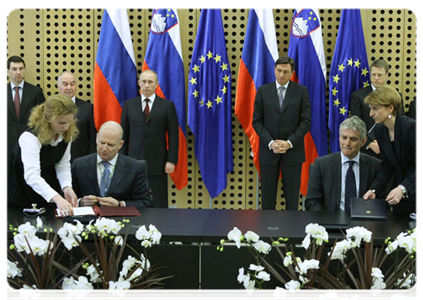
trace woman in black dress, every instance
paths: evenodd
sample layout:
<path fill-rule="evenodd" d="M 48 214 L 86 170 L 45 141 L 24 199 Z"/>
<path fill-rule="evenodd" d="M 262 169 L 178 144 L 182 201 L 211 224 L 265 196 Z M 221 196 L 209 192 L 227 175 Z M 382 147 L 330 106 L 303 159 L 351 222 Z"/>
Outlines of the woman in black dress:
<path fill-rule="evenodd" d="M 416 196 L 415 192 L 416 180 L 416 131 L 415 120 L 400 114 L 401 104 L 401 98 L 398 92 L 394 88 L 387 86 L 377 88 L 366 97 L 365 102 L 370 108 L 370 116 L 374 119 L 377 124 L 374 129 L 374 132 L 380 148 L 380 157 L 382 160 L 382 169 L 372 184 L 370 189 L 363 197 L 366 199 L 373 199 L 385 190 L 388 184 L 391 183 L 388 187 L 388 195 L 385 200 L 393 207 L 394 212 L 403 212 L 410 213 L 416 211 Z"/>
<path fill-rule="evenodd" d="M 16 147 L 10 158 L 9 163 L 8 193 L 8 204 L 29 207 L 35 202 L 40 207 L 48 207 L 57 208 L 62 215 L 73 215 L 72 207 L 77 206 L 77 198 L 72 188 L 70 161 L 70 149 L 72 140 L 76 138 L 78 131 L 75 118 L 77 109 L 74 103 L 64 95 L 52 95 L 46 102 L 35 107 L 32 111 L 28 123 L 29 129 L 20 136 Z"/>

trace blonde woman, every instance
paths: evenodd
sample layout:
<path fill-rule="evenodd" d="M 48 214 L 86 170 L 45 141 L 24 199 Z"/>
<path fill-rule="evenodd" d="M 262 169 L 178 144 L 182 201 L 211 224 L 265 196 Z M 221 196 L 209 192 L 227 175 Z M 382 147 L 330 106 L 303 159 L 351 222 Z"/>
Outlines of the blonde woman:
<path fill-rule="evenodd" d="M 20 136 L 16 147 L 9 161 L 10 173 L 8 183 L 8 204 L 29 207 L 34 203 L 38 203 L 38 207 L 46 207 L 57 208 L 62 215 L 73 215 L 72 207 L 77 206 L 77 197 L 72 188 L 72 184 L 70 164 L 70 153 L 71 143 L 78 134 L 75 117 L 77 112 L 75 104 L 64 95 L 53 95 L 44 103 L 37 106 L 32 110 L 28 123 L 29 129 Z"/>

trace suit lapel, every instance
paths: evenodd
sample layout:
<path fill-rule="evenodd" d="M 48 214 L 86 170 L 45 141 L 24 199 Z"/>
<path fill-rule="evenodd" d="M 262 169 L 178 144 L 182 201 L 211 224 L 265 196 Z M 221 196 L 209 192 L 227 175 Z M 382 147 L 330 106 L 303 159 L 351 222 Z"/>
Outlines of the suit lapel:
<path fill-rule="evenodd" d="M 88 158 L 85 168 L 89 184 L 95 187 L 96 193 L 96 195 L 100 195 L 99 182 L 97 176 L 97 155 L 98 154 L 94 153 Z"/>
<path fill-rule="evenodd" d="M 13 97 L 11 89 L 11 84 L 9 83 L 8 82 L 7 87 L 8 111 L 9 111 L 8 115 L 12 117 L 14 121 L 18 122 L 17 118 L 16 113 L 14 106 Z"/>
<path fill-rule="evenodd" d="M 284 99 L 282 106 L 281 112 L 283 112 L 289 104 L 288 104 L 292 98 L 294 94 L 294 90 L 295 88 L 291 80 L 286 91 Z"/>
<path fill-rule="evenodd" d="M 110 183 L 109 189 L 107 191 L 107 196 L 111 194 L 120 184 L 121 180 L 125 177 L 126 171 L 127 168 L 125 163 L 122 158 L 122 155 L 119 155 L 117 159 L 116 166 L 115 166 L 111 182 Z"/>
<path fill-rule="evenodd" d="M 359 197 L 365 193 L 367 191 L 363 190 L 366 188 L 368 179 L 369 169 L 369 164 L 367 159 L 364 155 L 360 155 L 359 172 L 360 183 L 359 184 Z"/>
<path fill-rule="evenodd" d="M 23 116 L 28 108 L 30 100 L 31 95 L 31 91 L 29 90 L 28 86 L 24 81 L 24 86 L 23 86 L 21 103 L 20 112 L 20 121 L 23 117 Z"/>
<path fill-rule="evenodd" d="M 397 160 L 393 149 L 391 145 L 389 134 L 387 127 L 383 125 L 382 129 L 383 133 L 383 135 L 386 138 L 381 141 L 377 140 L 384 145 L 379 147 L 384 149 L 386 153 L 386 156 L 392 165 L 394 165 L 396 169 L 401 169 L 401 168 Z M 395 129 L 395 141 L 398 137 L 398 142 L 401 136 L 397 136 L 397 132 L 399 134 L 399 127 L 398 120 L 396 120 Z M 395 146 L 399 145 L 399 143 L 394 143 Z"/>
<path fill-rule="evenodd" d="M 137 97 L 133 104 L 134 104 L 133 106 L 134 112 L 138 115 L 138 119 L 140 123 L 141 127 L 144 127 L 145 123 L 144 116 L 142 108 L 142 104 L 141 103 L 142 99 L 140 95 L 139 97 Z"/>
<path fill-rule="evenodd" d="M 159 97 L 156 95 L 153 106 L 150 112 L 150 114 L 147 120 L 147 123 L 149 123 L 151 119 L 153 119 L 155 115 L 156 115 L 159 110 L 160 112 L 160 110 L 164 103 L 163 99 Z"/>
<path fill-rule="evenodd" d="M 339 211 L 341 195 L 342 186 L 342 182 L 338 179 L 343 177 L 342 176 L 341 153 L 338 153 L 338 155 L 334 155 L 334 159 L 332 161 L 331 169 L 332 169 L 334 173 L 332 177 L 335 181 L 335 184 L 333 184 L 333 190 L 334 188 L 333 196 L 334 194 L 335 211 Z"/>

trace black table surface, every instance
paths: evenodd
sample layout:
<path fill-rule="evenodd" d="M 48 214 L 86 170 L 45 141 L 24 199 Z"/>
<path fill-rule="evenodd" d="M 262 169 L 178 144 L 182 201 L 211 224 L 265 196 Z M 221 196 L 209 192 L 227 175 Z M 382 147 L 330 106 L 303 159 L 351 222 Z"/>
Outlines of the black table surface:
<path fill-rule="evenodd" d="M 354 220 L 343 213 L 329 212 L 253 210 L 229 210 L 207 209 L 176 209 L 145 208 L 140 209 L 141 217 L 129 217 L 129 234 L 134 234 L 140 226 L 153 224 L 162 234 L 162 241 L 167 242 L 171 241 L 192 242 L 205 242 L 218 243 L 222 238 L 226 238 L 229 231 L 236 227 L 245 233 L 249 230 L 254 231 L 263 239 L 270 238 L 287 237 L 296 242 L 302 240 L 306 235 L 305 228 L 308 223 L 317 223 L 328 227 L 329 239 L 344 238 L 341 229 L 350 228 L 356 226 L 362 226 L 372 231 L 375 240 L 383 241 L 388 237 L 394 238 L 401 232 L 415 228 L 417 222 L 410 219 L 408 215 L 395 215 L 390 213 L 386 221 L 362 220 Z M 35 225 L 36 218 L 24 216 L 21 208 L 10 207 L 7 215 L 8 223 L 13 225 L 22 224 L 28 221 Z M 54 218 L 52 213 L 48 212 L 40 216 L 44 224 L 54 229 L 61 225 L 64 220 Z M 114 219 L 123 219 L 119 217 Z"/>

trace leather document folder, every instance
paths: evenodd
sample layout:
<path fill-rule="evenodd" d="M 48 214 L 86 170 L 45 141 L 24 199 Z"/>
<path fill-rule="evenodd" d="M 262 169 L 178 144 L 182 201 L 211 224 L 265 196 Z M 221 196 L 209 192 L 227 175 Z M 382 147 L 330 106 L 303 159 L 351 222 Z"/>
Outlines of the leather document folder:
<path fill-rule="evenodd" d="M 356 219 L 366 219 L 383 220 L 387 220 L 387 212 L 386 203 L 384 199 L 373 199 L 365 200 L 362 198 L 351 198 L 351 218 Z"/>

